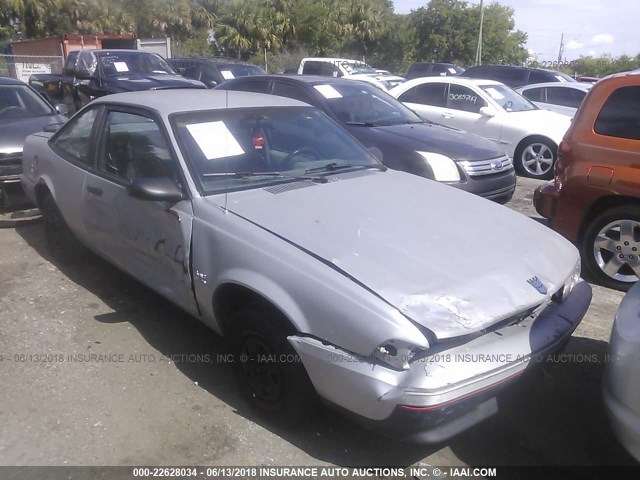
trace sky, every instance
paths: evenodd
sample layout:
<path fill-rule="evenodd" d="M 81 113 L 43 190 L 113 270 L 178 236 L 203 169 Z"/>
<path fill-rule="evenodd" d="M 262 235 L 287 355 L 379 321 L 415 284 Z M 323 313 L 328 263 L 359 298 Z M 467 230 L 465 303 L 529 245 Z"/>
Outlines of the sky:
<path fill-rule="evenodd" d="M 515 28 L 528 33 L 527 49 L 540 61 L 557 60 L 562 33 L 564 36 L 564 49 L 563 60 L 570 61 L 584 55 L 598 56 L 606 53 L 618 56 L 625 54 L 634 56 L 640 53 L 640 0 L 498 0 L 497 3 L 514 8 Z M 396 13 L 404 14 L 428 4 L 428 0 L 393 0 Z M 471 0 L 467 3 L 478 4 L 480 0 Z M 484 0 L 485 5 L 494 0 Z"/>

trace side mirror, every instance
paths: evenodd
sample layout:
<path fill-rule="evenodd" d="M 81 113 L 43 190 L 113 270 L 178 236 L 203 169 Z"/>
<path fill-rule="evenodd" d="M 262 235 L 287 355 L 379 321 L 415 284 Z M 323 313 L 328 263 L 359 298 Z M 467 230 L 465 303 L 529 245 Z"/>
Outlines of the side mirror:
<path fill-rule="evenodd" d="M 128 187 L 127 189 L 130 196 L 142 200 L 175 203 L 183 199 L 183 194 L 173 180 L 167 177 L 143 177 L 141 178 L 135 178 Z"/>
<path fill-rule="evenodd" d="M 61 115 L 65 115 L 66 116 L 69 112 L 68 107 L 64 104 L 56 104 L 55 107 L 56 112 Z"/>
<path fill-rule="evenodd" d="M 486 106 L 480 108 L 479 112 L 482 116 L 489 117 L 494 117 L 496 114 L 495 110 L 493 108 Z"/>
<path fill-rule="evenodd" d="M 212 80 L 205 82 L 205 85 L 209 88 L 211 89 L 217 86 L 219 84 L 216 81 Z"/>

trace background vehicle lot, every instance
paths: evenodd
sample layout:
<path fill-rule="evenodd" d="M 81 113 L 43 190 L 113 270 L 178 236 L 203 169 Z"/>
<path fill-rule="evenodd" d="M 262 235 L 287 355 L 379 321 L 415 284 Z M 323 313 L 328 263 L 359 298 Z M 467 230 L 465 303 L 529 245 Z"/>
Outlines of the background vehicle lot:
<path fill-rule="evenodd" d="M 63 268 L 50 262 L 40 222 L 0 230 L 0 246 L 4 254 L 0 278 L 0 457 L 0 464 L 26 465 L 209 464 L 242 465 L 272 464 L 407 465 L 422 461 L 437 465 L 631 465 L 633 460 L 613 438 L 602 405 L 600 383 L 613 316 L 623 293 L 594 286 L 594 302 L 562 357 L 539 372 L 534 372 L 505 394 L 499 415 L 438 448 L 397 444 L 345 421 L 333 411 L 323 411 L 309 425 L 290 431 L 277 431 L 253 417 L 244 405 L 232 377 L 230 367 L 216 358 L 226 352 L 222 341 L 202 325 L 106 263 L 94 258 L 84 265 Z M 535 217 L 531 200 L 538 181 L 521 178 L 510 207 Z M 91 354 L 109 355 L 113 361 L 77 361 Z M 209 355 L 210 363 L 189 357 Z M 54 361 L 61 354 L 64 361 Z"/>

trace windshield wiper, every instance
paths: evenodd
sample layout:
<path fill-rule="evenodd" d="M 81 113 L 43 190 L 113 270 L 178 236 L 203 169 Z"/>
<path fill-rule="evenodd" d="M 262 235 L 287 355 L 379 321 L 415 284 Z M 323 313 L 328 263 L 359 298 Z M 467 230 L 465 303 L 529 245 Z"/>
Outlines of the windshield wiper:
<path fill-rule="evenodd" d="M 258 177 L 264 177 L 290 179 L 307 180 L 319 183 L 327 183 L 327 179 L 323 177 L 300 175 L 290 175 L 279 172 L 235 172 L 231 173 L 205 173 L 201 175 L 204 177 L 228 177 L 238 179 L 246 179 Z"/>
<path fill-rule="evenodd" d="M 387 170 L 383 165 L 360 165 L 344 164 L 340 164 L 333 162 L 319 167 L 310 168 L 304 171 L 305 174 L 311 174 L 326 171 L 332 171 L 346 169 L 374 169 Z"/>
<path fill-rule="evenodd" d="M 369 122 L 362 122 L 352 121 L 348 121 L 344 123 L 347 125 L 360 126 L 371 127 L 375 127 L 379 126 L 379 125 Z"/>

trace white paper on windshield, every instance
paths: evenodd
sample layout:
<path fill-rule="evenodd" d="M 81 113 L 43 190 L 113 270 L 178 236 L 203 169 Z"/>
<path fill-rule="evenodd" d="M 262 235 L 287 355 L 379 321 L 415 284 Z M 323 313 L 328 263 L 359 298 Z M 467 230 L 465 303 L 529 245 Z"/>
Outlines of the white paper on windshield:
<path fill-rule="evenodd" d="M 235 79 L 233 78 L 235 78 L 234 74 L 230 71 L 226 70 L 221 71 L 221 74 L 225 80 Z"/>
<path fill-rule="evenodd" d="M 324 84 L 325 85 L 315 85 L 314 88 L 319 92 L 326 98 L 329 99 L 338 98 L 342 98 L 342 96 L 333 86 Z"/>
<path fill-rule="evenodd" d="M 214 122 L 209 122 L 187 125 L 187 129 L 200 148 L 207 159 L 212 160 L 244 154 L 244 151 L 223 121 L 218 121 Z"/>
<path fill-rule="evenodd" d="M 456 70 L 452 68 L 448 68 L 449 73 L 452 73 L 450 74 L 455 75 L 457 73 Z"/>
<path fill-rule="evenodd" d="M 129 70 L 126 62 L 113 62 L 114 68 L 115 68 L 117 72 L 128 72 Z"/>
<path fill-rule="evenodd" d="M 501 93 L 494 88 L 489 87 L 484 90 L 490 95 L 492 99 L 496 100 L 500 100 L 505 98 Z"/>

